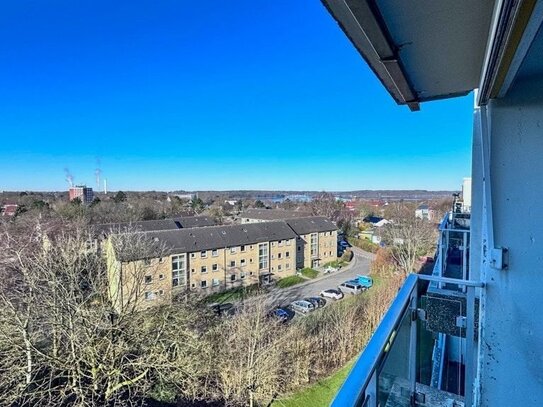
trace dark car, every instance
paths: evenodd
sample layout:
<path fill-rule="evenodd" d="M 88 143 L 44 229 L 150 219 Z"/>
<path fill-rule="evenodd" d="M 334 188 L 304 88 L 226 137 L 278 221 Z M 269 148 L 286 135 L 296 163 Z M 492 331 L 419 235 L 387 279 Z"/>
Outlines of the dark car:
<path fill-rule="evenodd" d="M 233 303 L 216 303 L 209 306 L 218 316 L 234 315 L 236 311 Z"/>
<path fill-rule="evenodd" d="M 326 302 L 327 301 L 323 298 L 319 297 L 310 297 L 303 299 L 305 300 L 312 303 L 316 308 L 320 308 L 325 306 Z"/>
<path fill-rule="evenodd" d="M 292 317 L 292 312 L 286 309 L 279 307 L 278 307 L 268 313 L 268 317 L 276 319 L 279 321 L 285 323 L 291 319 Z"/>

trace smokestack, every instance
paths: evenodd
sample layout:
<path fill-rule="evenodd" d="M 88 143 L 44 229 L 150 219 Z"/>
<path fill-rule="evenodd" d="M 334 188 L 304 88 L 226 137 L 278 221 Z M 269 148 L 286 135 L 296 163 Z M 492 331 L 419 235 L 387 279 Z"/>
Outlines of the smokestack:
<path fill-rule="evenodd" d="M 103 182 L 103 191 L 106 196 L 107 194 L 107 179 L 104 179 Z"/>

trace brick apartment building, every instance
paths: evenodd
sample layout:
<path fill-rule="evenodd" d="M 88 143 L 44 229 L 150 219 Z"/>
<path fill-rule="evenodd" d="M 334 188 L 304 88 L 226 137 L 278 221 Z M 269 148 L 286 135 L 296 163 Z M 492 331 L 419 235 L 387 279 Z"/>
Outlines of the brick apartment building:
<path fill-rule="evenodd" d="M 139 222 L 142 232 L 117 233 L 109 235 L 105 243 L 110 290 L 109 294 L 117 308 L 134 305 L 138 307 L 145 308 L 171 299 L 176 293 L 188 290 L 206 295 L 244 285 L 263 284 L 295 274 L 298 268 L 317 266 L 336 259 L 337 228 L 333 222 L 321 217 L 309 217 L 286 221 L 277 221 L 221 226 L 212 226 L 150 230 L 153 226 L 148 222 Z M 142 249 L 125 252 L 119 248 L 129 246 L 131 238 L 146 243 Z M 165 220 L 153 227 L 172 225 Z"/>

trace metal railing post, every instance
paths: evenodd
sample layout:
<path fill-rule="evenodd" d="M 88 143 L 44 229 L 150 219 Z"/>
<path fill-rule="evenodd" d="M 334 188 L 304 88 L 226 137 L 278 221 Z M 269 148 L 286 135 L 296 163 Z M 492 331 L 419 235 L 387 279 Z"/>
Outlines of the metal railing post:
<path fill-rule="evenodd" d="M 472 407 L 473 403 L 473 386 L 475 375 L 475 362 L 474 358 L 477 345 L 475 337 L 475 287 L 467 287 L 466 312 L 466 348 L 465 371 L 465 401 L 464 403 L 465 407 Z"/>
<path fill-rule="evenodd" d="M 418 318 L 417 314 L 418 302 L 418 278 L 417 283 L 411 294 L 410 301 L 410 312 L 411 310 L 410 326 L 409 359 L 409 378 L 411 399 L 412 403 L 415 399 L 416 391 L 417 365 L 417 336 Z"/>

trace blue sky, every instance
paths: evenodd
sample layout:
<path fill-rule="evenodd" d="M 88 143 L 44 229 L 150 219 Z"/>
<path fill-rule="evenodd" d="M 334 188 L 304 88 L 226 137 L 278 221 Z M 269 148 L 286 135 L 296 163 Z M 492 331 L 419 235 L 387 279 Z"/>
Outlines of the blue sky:
<path fill-rule="evenodd" d="M 395 104 L 318 0 L 224 1 L 189 2 L 185 0 L 113 1 L 16 1 L 4 3 L 0 19 L 0 54 L 4 59 L 0 67 L 0 190 L 65 190 L 64 168 L 69 168 L 76 182 L 94 186 L 94 173 L 98 163 L 112 190 L 298 189 L 309 190 L 389 189 L 459 189 L 462 178 L 470 173 L 473 96 L 421 105 L 423 110 L 415 113 Z"/>

